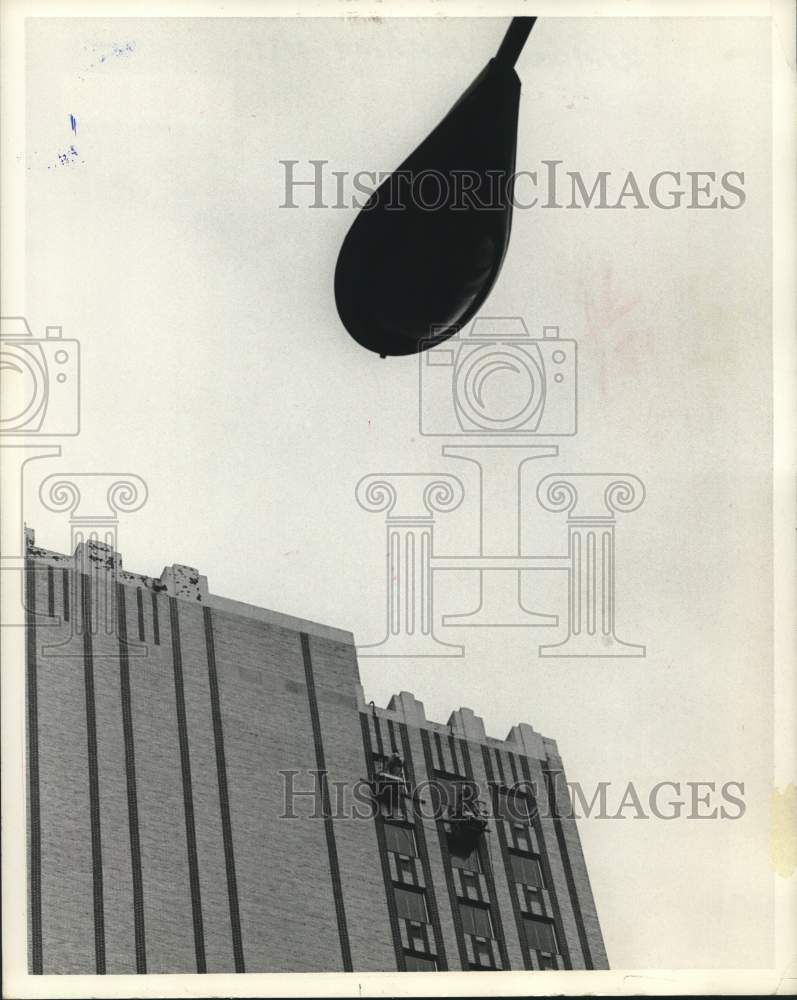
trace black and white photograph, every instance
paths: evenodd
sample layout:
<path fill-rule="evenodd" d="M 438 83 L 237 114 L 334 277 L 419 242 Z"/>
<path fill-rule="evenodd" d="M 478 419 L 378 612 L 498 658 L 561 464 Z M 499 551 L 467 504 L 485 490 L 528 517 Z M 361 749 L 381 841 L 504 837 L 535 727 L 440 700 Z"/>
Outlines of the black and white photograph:
<path fill-rule="evenodd" d="M 795 775 L 795 4 L 779 0 L 461 3 L 438 0 L 144 3 L 11 0 L 2 6 L 2 287 L 0 455 L 2 482 L 2 997 L 27 998 L 334 996 L 789 995 L 797 989 L 797 779 Z"/>

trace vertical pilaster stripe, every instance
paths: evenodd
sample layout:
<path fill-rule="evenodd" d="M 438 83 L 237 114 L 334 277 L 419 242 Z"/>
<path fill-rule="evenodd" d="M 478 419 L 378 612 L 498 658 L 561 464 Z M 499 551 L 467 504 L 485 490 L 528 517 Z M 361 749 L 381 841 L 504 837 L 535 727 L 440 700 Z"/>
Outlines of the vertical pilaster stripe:
<path fill-rule="evenodd" d="M 222 828 L 234 961 L 236 974 L 245 972 L 245 966 L 240 916 L 229 797 L 220 696 L 216 661 L 211 608 L 205 606 L 203 610 L 212 716 Z"/>
<path fill-rule="evenodd" d="M 451 757 L 454 773 L 460 774 L 464 773 L 457 755 L 457 748 L 456 741 L 453 735 L 451 733 L 448 738 L 449 749 Z"/>
<path fill-rule="evenodd" d="M 514 754 L 510 753 L 508 755 L 514 784 L 517 785 L 520 781 Z M 496 749 L 497 758 L 500 764 L 501 756 L 500 751 Z"/>
<path fill-rule="evenodd" d="M 388 910 L 388 914 L 397 967 L 397 971 L 406 971 L 406 964 L 402 945 L 391 875 L 389 865 L 384 827 L 384 819 L 375 804 L 374 820 L 379 854 Z M 375 774 L 368 721 L 367 716 L 361 713 L 360 717 L 366 766 L 369 782 L 374 782 Z"/>
<path fill-rule="evenodd" d="M 38 712 L 37 661 L 37 647 L 35 613 L 36 597 L 34 569 L 33 561 L 27 558 L 25 566 L 26 594 L 26 641 L 28 750 L 29 874 L 30 934 L 30 970 L 33 975 L 43 974 L 42 909 L 41 880 L 41 826 L 39 766 Z"/>
<path fill-rule="evenodd" d="M 333 822 L 323 744 L 308 633 L 301 632 L 300 636 L 314 743 L 317 769 L 319 773 L 322 798 L 322 806 L 332 885 L 344 972 L 353 970 L 351 951 L 347 926 Z"/>
<path fill-rule="evenodd" d="M 160 645 L 159 615 L 157 594 L 153 591 L 151 594 L 152 616 L 153 622 L 153 640 L 156 645 Z"/>
<path fill-rule="evenodd" d="M 443 936 L 430 862 L 424 826 L 423 817 L 416 814 L 414 824 L 415 834 L 423 870 L 426 889 L 427 902 L 435 939 L 437 955 L 437 963 L 440 971 L 444 971 L 448 969 Z M 414 797 L 416 786 L 416 778 L 408 732 L 406 724 L 400 722 L 399 729 L 405 765 L 405 772 L 411 791 Z"/>
<path fill-rule="evenodd" d="M 484 872 L 486 882 L 489 895 L 489 906 L 492 916 L 497 941 L 502 962 L 502 969 L 507 970 L 511 969 L 506 944 L 500 910 L 497 899 L 496 885 L 490 861 L 489 851 L 482 851 Z M 465 775 L 469 781 L 474 782 L 473 770 L 468 744 L 464 739 L 459 739 L 459 747 Z"/>
<path fill-rule="evenodd" d="M 489 749 L 486 745 L 481 747 L 485 771 L 491 794 L 491 803 L 507 882 L 510 892 L 511 901 L 523 959 L 524 969 L 530 970 L 534 967 L 531 961 L 527 940 L 510 858 L 503 821 L 499 814 L 497 806 L 499 793 L 495 783 Z"/>
<path fill-rule="evenodd" d="M 594 968 L 585 927 L 577 894 L 574 876 L 556 799 L 556 790 L 554 786 L 553 772 L 543 763 L 543 773 L 559 849 L 564 869 L 571 904 L 575 919 L 582 952 L 586 969 Z"/>
<path fill-rule="evenodd" d="M 461 916 L 448 846 L 447 838 L 442 817 L 438 816 L 436 822 L 440 850 L 445 873 L 451 911 L 461 966 L 463 970 L 469 970 L 469 965 Z M 421 729 L 420 731 L 427 774 L 431 781 L 434 770 L 431 745 L 427 730 Z"/>
<path fill-rule="evenodd" d="M 438 732 L 434 732 L 433 737 L 437 754 L 437 761 L 436 768 L 442 771 L 448 771 L 443 753 L 441 736 Z"/>
<path fill-rule="evenodd" d="M 90 812 L 93 884 L 95 954 L 95 968 L 98 975 L 106 974 L 104 919 L 104 902 L 98 760 L 93 655 L 91 600 L 91 584 L 89 575 L 81 572 L 81 608 L 82 612 L 84 675 Z"/>
<path fill-rule="evenodd" d="M 139 640 L 143 642 L 145 638 L 144 611 L 143 606 L 143 594 L 142 590 L 139 586 L 136 590 L 137 616 L 138 634 Z"/>
<path fill-rule="evenodd" d="M 190 757 L 188 738 L 179 625 L 179 612 L 176 598 L 169 597 L 169 601 L 177 723 L 181 765 L 191 901 L 197 972 L 203 973 L 207 972 L 197 850 Z"/>
<path fill-rule="evenodd" d="M 380 756 L 385 756 L 384 741 L 381 726 L 381 722 L 379 718 L 375 713 L 372 717 L 373 719 L 374 730 L 377 746 L 377 751 Z"/>
<path fill-rule="evenodd" d="M 134 935 L 136 963 L 136 973 L 143 974 L 147 973 L 142 866 L 137 792 L 129 660 L 127 645 L 126 599 L 123 584 L 117 584 L 118 633 L 120 669 L 120 687 L 125 763 L 133 895 Z"/>
<path fill-rule="evenodd" d="M 533 826 L 536 834 L 540 852 L 540 860 L 546 885 L 548 889 L 554 913 L 554 922 L 561 953 L 566 970 L 572 969 L 572 964 L 570 952 L 561 917 L 561 911 L 557 897 L 545 839 L 538 808 L 534 807 Z M 533 787 L 529 766 L 526 757 L 520 756 L 520 762 L 524 780 L 529 787 Z"/>
<path fill-rule="evenodd" d="M 507 785 L 505 770 L 503 764 L 501 752 L 497 747 L 494 751 L 496 761 L 497 769 L 500 781 L 503 786 Z"/>
<path fill-rule="evenodd" d="M 71 585 L 70 580 L 70 571 L 65 568 L 62 571 L 63 601 L 63 618 L 65 622 L 70 622 L 70 589 Z"/>

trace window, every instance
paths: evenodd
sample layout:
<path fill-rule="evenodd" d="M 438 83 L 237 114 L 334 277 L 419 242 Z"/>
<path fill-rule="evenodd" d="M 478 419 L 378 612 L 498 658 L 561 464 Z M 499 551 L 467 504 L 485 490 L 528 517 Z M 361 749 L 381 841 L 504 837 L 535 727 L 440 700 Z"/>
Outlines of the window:
<path fill-rule="evenodd" d="M 436 814 L 442 817 L 449 812 L 456 813 L 475 807 L 479 801 L 479 790 L 475 782 L 462 778 L 445 777 L 437 774 L 433 777 L 432 792 L 432 801 Z"/>
<path fill-rule="evenodd" d="M 415 862 L 413 858 L 400 855 L 396 855 L 396 864 L 398 876 L 398 881 L 408 884 L 413 885 L 417 884 L 415 866 Z"/>
<path fill-rule="evenodd" d="M 401 918 L 421 922 L 427 922 L 427 915 L 424 892 L 418 892 L 395 886 L 394 891 L 398 916 Z"/>
<path fill-rule="evenodd" d="M 405 953 L 405 961 L 406 971 L 437 971 L 437 964 L 435 959 L 420 956 L 411 954 Z"/>
<path fill-rule="evenodd" d="M 557 954 L 558 948 L 553 924 L 545 920 L 529 917 L 524 917 L 524 924 L 527 943 L 533 949 Z"/>
<path fill-rule="evenodd" d="M 471 847 L 462 845 L 453 838 L 449 836 L 448 843 L 451 861 L 451 865 L 456 868 L 465 869 L 474 872 L 481 872 L 482 868 L 478 844 Z"/>
<path fill-rule="evenodd" d="M 489 909 L 460 901 L 459 905 L 464 933 L 492 939 L 493 933 Z"/>
<path fill-rule="evenodd" d="M 433 780 L 432 791 L 432 801 L 436 814 L 443 815 L 454 809 L 458 798 L 458 782 L 453 780 L 436 775 Z"/>
<path fill-rule="evenodd" d="M 407 944 L 409 949 L 416 953 L 421 953 L 425 954 L 429 952 L 428 925 L 424 923 L 407 922 L 405 926 L 407 933 Z"/>
<path fill-rule="evenodd" d="M 534 807 L 532 800 L 526 795 L 513 793 L 499 793 L 497 800 L 497 810 L 500 817 L 513 823 L 527 823 L 533 813 Z"/>
<path fill-rule="evenodd" d="M 531 853 L 532 849 L 531 832 L 529 827 L 519 823 L 513 824 L 512 832 L 513 840 L 512 845 L 516 850 Z"/>
<path fill-rule="evenodd" d="M 414 833 L 411 828 L 391 823 L 385 823 L 384 826 L 387 850 L 400 854 L 411 856 L 417 856 Z"/>
<path fill-rule="evenodd" d="M 478 873 L 461 869 L 460 883 L 461 897 L 465 899 L 475 899 L 480 901 L 484 898 L 480 886 Z"/>
<path fill-rule="evenodd" d="M 491 941 L 482 942 L 474 941 L 473 944 L 474 954 L 476 958 L 476 963 L 471 965 L 471 968 L 480 969 L 495 969 L 496 967 Z"/>
<path fill-rule="evenodd" d="M 539 862 L 534 858 L 511 855 L 511 864 L 514 880 L 519 883 L 537 887 L 543 887 L 543 882 Z"/>

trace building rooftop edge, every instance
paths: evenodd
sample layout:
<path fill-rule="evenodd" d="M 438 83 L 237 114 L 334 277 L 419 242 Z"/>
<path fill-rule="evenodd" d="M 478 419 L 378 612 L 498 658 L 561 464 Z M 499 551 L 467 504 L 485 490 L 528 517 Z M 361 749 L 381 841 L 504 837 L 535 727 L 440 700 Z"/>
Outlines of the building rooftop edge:
<path fill-rule="evenodd" d="M 455 736 L 468 741 L 502 750 L 511 751 L 530 758 L 553 763 L 556 768 L 562 768 L 556 741 L 538 734 L 529 723 L 519 723 L 513 726 L 504 739 L 487 736 L 483 719 L 467 707 L 462 707 L 451 713 L 447 724 L 427 720 L 423 704 L 409 692 L 403 691 L 392 696 L 386 708 L 379 707 L 372 701 L 366 702 L 362 684 L 357 684 L 358 709 L 362 712 L 371 712 L 380 718 L 389 719 L 432 732 Z"/>
<path fill-rule="evenodd" d="M 25 527 L 25 549 L 27 557 L 59 566 L 67 564 L 84 572 L 101 570 L 115 573 L 118 582 L 140 587 L 185 601 L 201 604 L 222 612 L 344 643 L 354 646 L 354 638 L 351 631 L 338 628 L 233 599 L 210 593 L 206 576 L 193 567 L 177 564 L 165 567 L 158 578 L 123 569 L 121 554 L 110 545 L 93 538 L 78 542 L 73 555 L 64 554 L 35 545 L 34 529 Z"/>
<path fill-rule="evenodd" d="M 78 541 L 73 556 L 36 546 L 34 530 L 25 527 L 26 557 L 57 566 L 69 566 L 82 572 L 113 572 L 118 582 L 132 586 L 137 586 L 181 600 L 210 607 L 221 612 L 354 646 L 353 632 L 211 593 L 206 577 L 193 567 L 177 564 L 165 567 L 158 578 L 123 569 L 121 555 L 111 545 L 93 538 Z M 380 708 L 365 700 L 362 684 L 357 681 L 357 704 L 360 711 L 372 711 L 381 718 L 392 719 L 432 732 L 451 734 L 479 744 L 512 751 L 531 758 L 558 762 L 559 756 L 556 741 L 542 736 L 526 723 L 514 725 L 504 740 L 486 735 L 483 719 L 467 707 L 461 707 L 452 713 L 446 724 L 426 720 L 423 703 L 406 690 L 394 695 L 386 707 Z"/>

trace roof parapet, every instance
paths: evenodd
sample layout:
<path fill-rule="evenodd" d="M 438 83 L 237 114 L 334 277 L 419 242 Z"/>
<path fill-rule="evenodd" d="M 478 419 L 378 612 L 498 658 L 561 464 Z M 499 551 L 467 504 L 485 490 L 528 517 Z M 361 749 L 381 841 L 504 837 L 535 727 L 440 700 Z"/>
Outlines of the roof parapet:
<path fill-rule="evenodd" d="M 353 636 L 349 631 L 210 593 L 207 578 L 194 567 L 181 564 L 166 566 L 158 578 L 124 570 L 120 553 L 107 543 L 92 536 L 78 543 L 72 555 L 61 554 L 35 545 L 35 530 L 25 526 L 26 556 L 49 565 L 72 569 L 77 572 L 96 574 L 101 571 L 113 575 L 116 582 L 138 587 L 178 599 L 207 605 L 215 610 L 295 631 L 305 631 L 312 635 L 353 646 Z"/>
<path fill-rule="evenodd" d="M 358 709 L 363 712 L 371 712 L 380 717 L 387 718 L 429 731 L 450 734 L 469 741 L 514 752 L 526 757 L 541 760 L 547 760 L 552 757 L 558 759 L 558 751 L 556 742 L 539 734 L 527 723 L 519 723 L 512 727 L 504 740 L 487 736 L 483 718 L 467 707 L 461 707 L 450 714 L 447 725 L 427 720 L 423 704 L 412 693 L 403 691 L 391 697 L 386 708 L 378 708 L 374 702 L 366 702 L 362 685 L 357 684 Z"/>
<path fill-rule="evenodd" d="M 452 713 L 447 724 L 453 733 L 464 738 L 480 742 L 486 742 L 487 738 L 483 719 L 475 714 L 470 708 L 462 707 Z"/>
<path fill-rule="evenodd" d="M 395 712 L 402 716 L 404 723 L 423 728 L 426 724 L 426 718 L 423 703 L 416 699 L 410 692 L 403 691 L 398 694 L 392 696 L 388 705 L 388 710 Z"/>
<path fill-rule="evenodd" d="M 180 564 L 173 564 L 164 568 L 160 577 L 160 582 L 165 585 L 166 592 L 171 596 L 193 601 L 205 602 L 209 595 L 207 577 L 200 574 L 197 569 Z"/>

